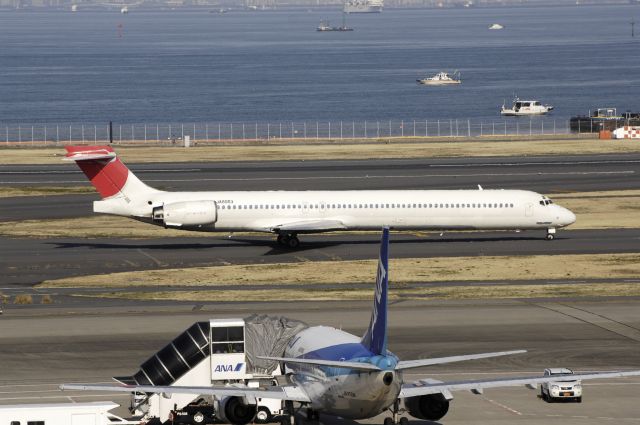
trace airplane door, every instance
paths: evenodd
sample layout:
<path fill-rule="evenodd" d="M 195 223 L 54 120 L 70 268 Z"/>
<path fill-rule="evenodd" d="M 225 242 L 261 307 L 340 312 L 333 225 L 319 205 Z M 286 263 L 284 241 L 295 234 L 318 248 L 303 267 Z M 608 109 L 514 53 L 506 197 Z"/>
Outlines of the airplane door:
<path fill-rule="evenodd" d="M 527 217 L 531 217 L 533 214 L 533 204 L 531 203 L 527 203 L 525 209 L 525 216 Z"/>

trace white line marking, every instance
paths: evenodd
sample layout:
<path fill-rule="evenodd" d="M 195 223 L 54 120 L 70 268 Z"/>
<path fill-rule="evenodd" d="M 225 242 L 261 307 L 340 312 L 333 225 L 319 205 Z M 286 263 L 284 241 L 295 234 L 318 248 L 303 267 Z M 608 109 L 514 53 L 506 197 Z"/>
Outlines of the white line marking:
<path fill-rule="evenodd" d="M 541 176 L 604 175 L 623 175 L 635 174 L 634 170 L 628 170 L 624 171 L 579 172 L 562 172 L 544 173 L 540 172 L 526 173 L 486 173 L 464 174 L 427 174 L 405 175 L 374 175 L 352 176 L 325 176 L 303 177 L 271 177 L 249 178 L 204 178 L 182 179 L 145 179 L 144 182 L 167 183 L 175 182 L 226 181 L 296 181 L 319 180 L 344 180 L 377 179 L 396 179 L 419 178 L 463 177 L 514 177 Z M 46 181 L 0 181 L 0 184 L 57 184 L 86 183 L 86 180 L 50 180 Z"/>
<path fill-rule="evenodd" d="M 490 403 L 507 411 L 515 414 L 519 416 L 520 416 L 524 415 L 520 412 L 503 404 L 491 399 L 487 398 L 488 397 L 483 397 L 483 399 Z"/>

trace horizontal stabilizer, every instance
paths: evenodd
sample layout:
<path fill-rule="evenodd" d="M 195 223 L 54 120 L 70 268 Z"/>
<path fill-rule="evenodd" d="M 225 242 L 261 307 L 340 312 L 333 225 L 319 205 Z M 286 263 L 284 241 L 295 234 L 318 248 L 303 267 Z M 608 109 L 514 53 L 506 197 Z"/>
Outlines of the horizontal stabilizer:
<path fill-rule="evenodd" d="M 292 358 L 270 357 L 265 357 L 259 356 L 260 359 L 268 360 L 281 361 L 287 363 L 309 364 L 313 365 L 353 369 L 360 370 L 377 371 L 381 370 L 378 366 L 368 363 L 345 361 L 338 361 L 314 359 Z"/>
<path fill-rule="evenodd" d="M 444 391 L 450 391 L 471 390 L 480 391 L 487 388 L 493 388 L 534 385 L 562 380 L 586 380 L 640 376 L 640 370 L 635 371 L 621 372 L 606 372 L 566 375 L 567 376 L 542 376 L 534 377 L 506 378 L 445 382 L 439 383 L 435 383 L 420 381 L 410 384 L 403 384 L 399 397 L 403 398 L 440 393 Z"/>
<path fill-rule="evenodd" d="M 116 157 L 116 154 L 111 147 L 107 146 L 66 146 L 67 153 L 64 160 L 71 161 L 85 161 L 96 160 L 111 159 Z"/>
<path fill-rule="evenodd" d="M 309 397 L 299 388 L 294 386 L 270 387 L 267 389 L 261 389 L 242 387 L 227 386 L 223 387 L 181 386 L 123 385 L 81 384 L 63 384 L 58 388 L 65 390 L 101 391 L 110 392 L 123 392 L 127 393 L 138 392 L 164 394 L 182 394 L 209 395 L 217 397 L 225 397 L 229 396 L 242 397 L 252 400 L 259 398 L 263 398 L 304 402 L 310 402 Z"/>
<path fill-rule="evenodd" d="M 526 353 L 526 350 L 517 350 L 513 351 L 497 352 L 467 355 L 453 356 L 437 358 L 403 361 L 399 361 L 396 369 L 399 370 L 415 368 L 434 365 L 452 363 L 456 362 L 474 360 L 497 357 L 518 354 Z"/>

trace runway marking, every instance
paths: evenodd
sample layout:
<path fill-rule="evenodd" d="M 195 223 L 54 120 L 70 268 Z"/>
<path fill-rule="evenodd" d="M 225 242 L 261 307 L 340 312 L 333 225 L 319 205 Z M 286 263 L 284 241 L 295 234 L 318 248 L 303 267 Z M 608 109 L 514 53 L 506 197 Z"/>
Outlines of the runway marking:
<path fill-rule="evenodd" d="M 508 411 L 508 412 L 521 416 L 524 414 L 520 412 L 503 404 L 491 399 L 486 397 L 482 397 L 485 401 L 489 402 L 489 403 Z"/>
<path fill-rule="evenodd" d="M 150 259 L 159 267 L 165 267 L 166 265 L 156 258 L 150 254 L 147 253 L 142 250 L 143 249 L 138 248 L 137 251 L 141 254 Z"/>
<path fill-rule="evenodd" d="M 232 263 L 225 260 L 221 258 L 217 258 L 218 261 L 223 265 L 232 265 Z"/>
<path fill-rule="evenodd" d="M 165 183 L 180 182 L 191 182 L 214 181 L 226 182 L 235 181 L 289 181 L 334 180 L 400 179 L 417 178 L 437 178 L 460 177 L 512 177 L 543 176 L 578 176 L 582 175 L 586 176 L 597 175 L 624 175 L 635 174 L 634 170 L 626 170 L 624 171 L 565 172 L 542 172 L 520 173 L 485 173 L 463 174 L 427 174 L 405 175 L 373 175 L 351 176 L 324 176 L 302 177 L 267 177 L 245 178 L 204 178 L 182 179 L 145 179 L 145 182 Z M 45 181 L 0 181 L 0 184 L 57 184 L 86 183 L 86 180 L 49 180 Z"/>
<path fill-rule="evenodd" d="M 640 330 L 628 325 L 598 314 L 590 312 L 586 310 L 558 303 L 538 303 L 533 305 L 535 305 L 564 315 L 589 324 L 596 326 L 632 340 L 640 342 Z"/>
<path fill-rule="evenodd" d="M 586 161 L 544 162 L 526 162 L 518 163 L 514 162 L 510 163 L 487 163 L 465 164 L 430 164 L 429 167 L 470 167 L 477 166 L 481 167 L 498 166 L 532 166 L 540 165 L 544 166 L 555 165 L 589 165 L 612 164 L 631 164 L 640 163 L 640 160 L 612 160 L 608 161 Z"/>

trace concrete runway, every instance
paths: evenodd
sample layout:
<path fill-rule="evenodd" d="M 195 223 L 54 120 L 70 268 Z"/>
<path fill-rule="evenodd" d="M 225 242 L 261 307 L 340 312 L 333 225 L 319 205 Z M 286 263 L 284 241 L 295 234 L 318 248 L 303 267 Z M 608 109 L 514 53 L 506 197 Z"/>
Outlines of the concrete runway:
<path fill-rule="evenodd" d="M 344 161 L 297 161 L 241 163 L 183 163 L 161 164 L 128 164 L 133 172 L 149 185 L 165 190 L 297 190 L 400 189 L 473 189 L 479 184 L 485 188 L 526 189 L 548 194 L 583 191 L 637 189 L 640 170 L 640 154 L 606 155 L 435 159 Z M 28 197 L 0 199 L 0 220 L 76 217 L 91 214 L 91 200 L 99 199 L 97 195 L 72 195 L 49 197 Z M 0 186 L 88 185 L 87 180 L 74 164 L 43 166 L 0 166 Z"/>
<path fill-rule="evenodd" d="M 514 301 L 465 302 L 409 301 L 395 303 L 390 308 L 389 348 L 403 359 L 515 349 L 527 349 L 529 353 L 510 357 L 436 366 L 405 375 L 406 381 L 428 376 L 438 379 L 478 379 L 497 376 L 526 376 L 540 374 L 545 367 L 568 367 L 581 371 L 640 369 L 640 307 L 637 300 L 554 302 L 535 303 Z M 194 313 L 193 305 L 115 308 L 99 307 L 84 311 L 22 310 L 0 317 L 1 348 L 0 404 L 48 402 L 112 400 L 126 405 L 127 399 L 121 395 L 72 392 L 61 393 L 55 389 L 61 382 L 109 382 L 111 376 L 127 375 L 136 371 L 140 364 L 193 322 L 214 317 L 244 317 L 255 312 L 284 315 L 311 323 L 338 326 L 359 336 L 369 321 L 370 302 L 273 303 L 223 304 L 204 306 Z M 640 412 L 637 402 L 640 391 L 640 378 L 627 378 L 618 380 L 592 381 L 586 384 L 583 404 L 547 404 L 536 398 L 537 392 L 521 388 L 487 390 L 482 396 L 456 392 L 449 414 L 440 422 L 447 424 L 569 424 L 640 424 Z M 352 425 L 356 423 L 323 416 L 321 423 L 329 425 Z M 361 423 L 382 423 L 382 416 Z"/>
<path fill-rule="evenodd" d="M 39 239 L 33 238 L 16 239 L 0 237 L 0 289 L 13 286 L 24 287 L 49 279 L 73 276 L 128 271 L 212 265 L 362 259 L 376 259 L 379 246 L 379 234 L 303 235 L 300 249 L 293 251 L 278 247 L 272 236 L 240 237 L 228 238 L 219 234 L 208 237 L 163 238 L 140 240 L 105 238 L 93 239 L 71 238 Z M 390 255 L 395 258 L 405 258 L 445 256 L 528 255 L 541 254 L 611 253 L 637 252 L 640 241 L 640 229 L 594 230 L 560 231 L 554 241 L 544 240 L 545 231 L 448 233 L 441 236 L 437 233 L 392 233 Z M 160 236 L 163 229 L 158 228 Z"/>

